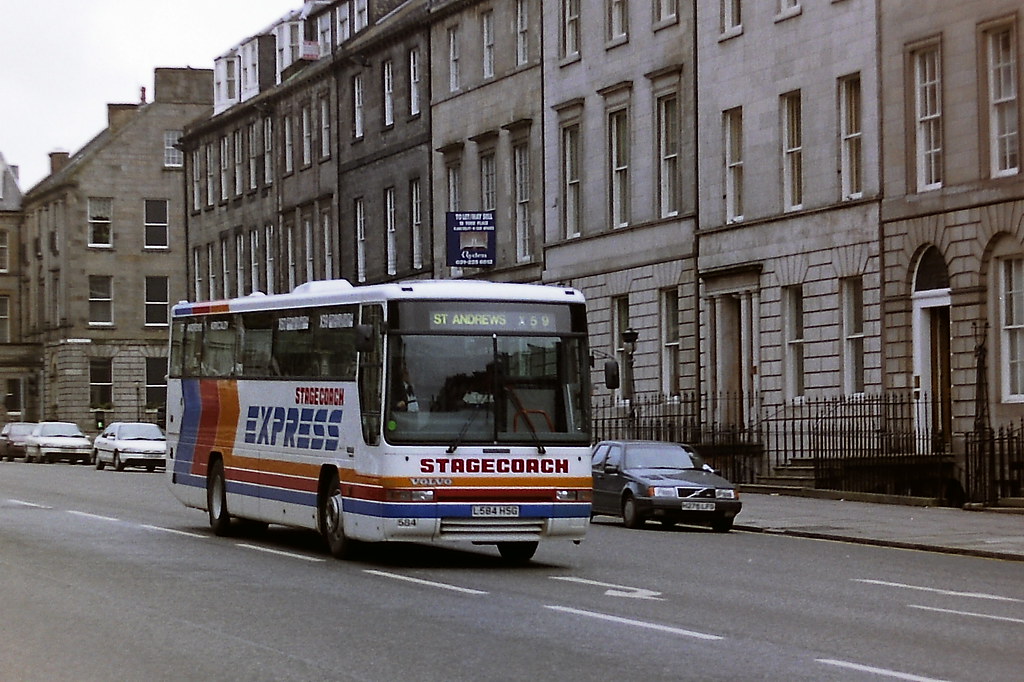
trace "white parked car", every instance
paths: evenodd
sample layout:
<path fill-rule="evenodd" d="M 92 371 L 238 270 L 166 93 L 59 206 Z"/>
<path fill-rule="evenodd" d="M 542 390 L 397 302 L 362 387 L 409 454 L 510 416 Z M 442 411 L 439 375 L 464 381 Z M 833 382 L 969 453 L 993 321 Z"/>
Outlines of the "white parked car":
<path fill-rule="evenodd" d="M 158 466 L 164 466 L 166 450 L 166 438 L 160 427 L 155 424 L 143 422 L 114 422 L 109 425 L 95 439 L 93 445 L 93 455 L 96 468 L 102 470 L 109 462 L 117 471 L 121 471 L 127 466 L 144 466 L 148 471 L 152 471 Z"/>
<path fill-rule="evenodd" d="M 73 422 L 39 422 L 25 439 L 25 460 L 31 462 L 52 462 L 63 460 L 86 463 L 92 458 L 92 442 Z"/>

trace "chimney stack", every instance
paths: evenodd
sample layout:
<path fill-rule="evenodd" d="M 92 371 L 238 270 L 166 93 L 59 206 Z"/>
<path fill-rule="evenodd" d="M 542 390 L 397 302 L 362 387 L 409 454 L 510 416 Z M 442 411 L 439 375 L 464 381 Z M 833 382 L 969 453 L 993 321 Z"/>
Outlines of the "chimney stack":
<path fill-rule="evenodd" d="M 108 114 L 108 128 L 112 133 L 128 122 L 137 109 L 138 105 L 134 104 L 107 104 Z"/>
<path fill-rule="evenodd" d="M 64 168 L 69 163 L 69 152 L 61 150 L 56 150 L 49 153 L 50 165 L 50 173 L 55 174 Z"/>

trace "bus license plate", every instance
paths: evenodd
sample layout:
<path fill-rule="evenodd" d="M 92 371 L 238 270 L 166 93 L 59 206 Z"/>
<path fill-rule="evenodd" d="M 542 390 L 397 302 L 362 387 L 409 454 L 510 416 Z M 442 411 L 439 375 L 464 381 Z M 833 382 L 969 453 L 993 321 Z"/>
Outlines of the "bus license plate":
<path fill-rule="evenodd" d="M 682 510 L 689 511 L 715 511 L 715 502 L 682 501 Z"/>
<path fill-rule="evenodd" d="M 472 517 L 518 517 L 520 509 L 518 505 L 472 505 Z"/>

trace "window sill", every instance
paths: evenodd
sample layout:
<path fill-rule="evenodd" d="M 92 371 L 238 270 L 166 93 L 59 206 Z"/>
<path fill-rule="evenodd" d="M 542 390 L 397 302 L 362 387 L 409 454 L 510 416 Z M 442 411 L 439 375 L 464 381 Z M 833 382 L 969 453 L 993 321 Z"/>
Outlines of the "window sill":
<path fill-rule="evenodd" d="M 625 35 L 616 36 L 606 40 L 605 46 L 605 50 L 610 50 L 620 46 L 628 43 L 629 39 L 627 34 L 623 34 Z"/>
<path fill-rule="evenodd" d="M 565 67 L 582 61 L 581 54 L 578 52 L 576 52 L 571 54 L 562 56 L 560 59 L 559 64 L 560 67 Z"/>
<path fill-rule="evenodd" d="M 653 32 L 657 32 L 665 28 L 678 24 L 678 15 L 671 15 L 655 22 L 652 27 Z"/>
<path fill-rule="evenodd" d="M 737 37 L 743 34 L 743 26 L 741 25 L 728 28 L 721 33 L 718 39 L 720 43 Z"/>
<path fill-rule="evenodd" d="M 797 6 L 785 9 L 785 10 L 775 15 L 774 20 L 775 23 L 779 23 L 802 14 L 802 5 L 797 5 Z"/>

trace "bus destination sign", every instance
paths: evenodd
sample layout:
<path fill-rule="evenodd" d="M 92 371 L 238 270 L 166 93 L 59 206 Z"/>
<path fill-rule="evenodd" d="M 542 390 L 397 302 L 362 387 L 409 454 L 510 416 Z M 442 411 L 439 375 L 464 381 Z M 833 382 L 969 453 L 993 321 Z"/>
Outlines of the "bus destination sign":
<path fill-rule="evenodd" d="M 570 330 L 569 310 L 563 306 L 546 306 L 541 308 L 524 306 L 509 307 L 508 305 L 496 304 L 490 307 L 477 306 L 469 307 L 457 304 L 452 306 L 432 307 L 428 312 L 428 327 L 430 331 L 466 332 L 540 333 L 566 332 Z"/>

